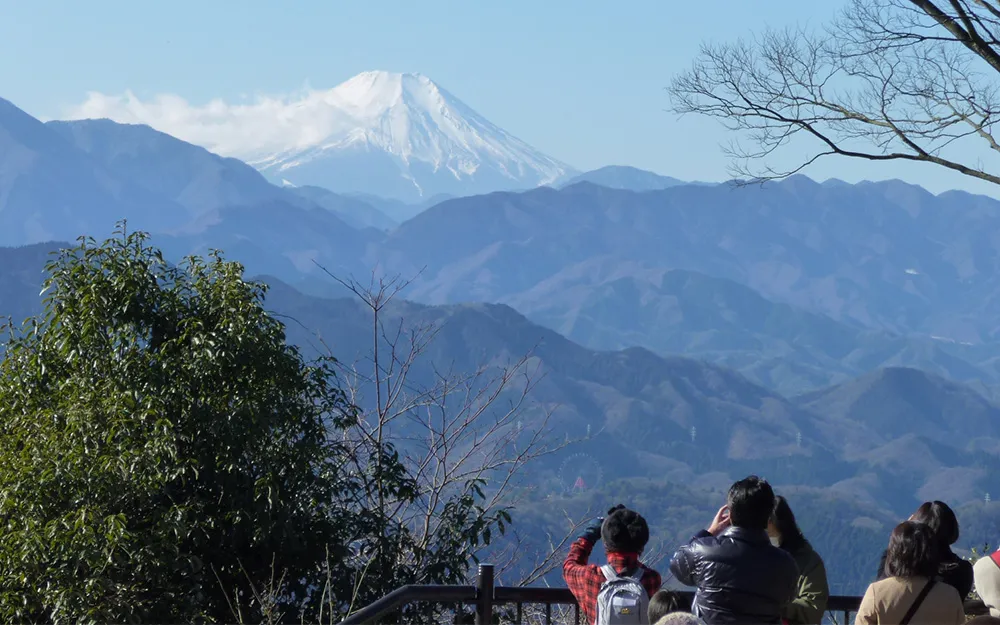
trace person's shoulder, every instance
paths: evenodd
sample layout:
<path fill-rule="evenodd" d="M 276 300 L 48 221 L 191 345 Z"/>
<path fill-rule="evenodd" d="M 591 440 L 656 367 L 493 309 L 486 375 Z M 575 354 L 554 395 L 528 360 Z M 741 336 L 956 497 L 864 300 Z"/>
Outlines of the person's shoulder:
<path fill-rule="evenodd" d="M 657 580 L 662 580 L 662 577 L 659 571 L 655 569 L 644 564 L 640 563 L 640 565 L 643 569 L 643 573 L 641 577 L 642 580 L 648 580 L 652 579 Z"/>
<path fill-rule="evenodd" d="M 902 592 L 906 585 L 902 579 L 894 577 L 887 577 L 880 580 L 876 580 L 870 584 L 869 589 L 875 596 L 884 596 L 887 594 L 892 594 Z"/>
<path fill-rule="evenodd" d="M 794 555 L 797 564 L 799 565 L 800 569 L 811 570 L 824 567 L 824 562 L 820 554 L 816 551 L 807 543 L 801 550 Z"/>
<path fill-rule="evenodd" d="M 985 556 L 978 559 L 971 567 L 978 573 L 987 571 L 991 572 L 995 571 L 1000 576 L 1000 567 L 992 560 L 991 556 Z"/>
<path fill-rule="evenodd" d="M 962 598 L 958 590 L 950 584 L 942 582 L 936 582 L 935 585 L 930 594 L 936 595 L 943 600 L 962 602 Z"/>
<path fill-rule="evenodd" d="M 796 556 L 781 548 L 768 544 L 764 547 L 772 559 L 782 562 L 786 566 L 790 564 L 797 569 L 798 565 Z"/>
<path fill-rule="evenodd" d="M 709 535 L 705 536 L 700 536 L 694 539 L 686 546 L 695 551 L 711 549 L 717 547 L 721 544 L 723 539 L 721 537 L 717 537 L 713 535 Z"/>
<path fill-rule="evenodd" d="M 793 555 L 779 548 L 773 548 L 785 555 L 784 562 L 784 566 L 791 576 L 797 579 L 802 571 L 800 571 L 800 565 Z"/>

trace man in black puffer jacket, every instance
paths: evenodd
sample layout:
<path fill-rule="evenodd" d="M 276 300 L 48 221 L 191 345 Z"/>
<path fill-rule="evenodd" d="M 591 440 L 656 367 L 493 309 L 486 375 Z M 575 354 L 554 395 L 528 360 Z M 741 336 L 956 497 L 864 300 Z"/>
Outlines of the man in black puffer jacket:
<path fill-rule="evenodd" d="M 697 588 L 692 611 L 709 625 L 760 625 L 781 623 L 782 607 L 793 600 L 797 591 L 798 569 L 789 553 L 771 545 L 766 529 L 774 506 L 774 492 L 767 482 L 754 475 L 734 483 L 729 491 L 727 505 L 721 508 L 709 528 L 698 533 L 688 544 L 681 547 L 672 558 L 669 568 L 679 582 Z"/>

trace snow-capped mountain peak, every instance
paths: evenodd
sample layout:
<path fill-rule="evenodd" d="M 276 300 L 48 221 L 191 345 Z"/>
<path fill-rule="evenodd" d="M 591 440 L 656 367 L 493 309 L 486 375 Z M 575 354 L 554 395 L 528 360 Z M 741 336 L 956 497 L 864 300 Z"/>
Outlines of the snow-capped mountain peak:
<path fill-rule="evenodd" d="M 324 130 L 276 154 L 262 155 L 247 159 L 267 175 L 299 185 L 323 186 L 337 191 L 373 193 L 403 199 L 412 199 L 440 194 L 461 195 L 504 189 L 526 188 L 554 183 L 573 171 L 570 167 L 541 153 L 484 118 L 424 75 L 366 71 L 327 91 L 314 93 L 308 102 L 310 127 Z"/>

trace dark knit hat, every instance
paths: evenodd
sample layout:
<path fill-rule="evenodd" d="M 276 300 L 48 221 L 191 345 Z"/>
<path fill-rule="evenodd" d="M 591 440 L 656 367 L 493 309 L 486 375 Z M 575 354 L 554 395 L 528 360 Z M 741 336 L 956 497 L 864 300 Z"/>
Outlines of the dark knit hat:
<path fill-rule="evenodd" d="M 610 510 L 602 525 L 601 536 L 607 551 L 613 551 L 625 553 L 640 553 L 649 541 L 649 530 L 646 520 L 636 512 L 619 505 Z"/>

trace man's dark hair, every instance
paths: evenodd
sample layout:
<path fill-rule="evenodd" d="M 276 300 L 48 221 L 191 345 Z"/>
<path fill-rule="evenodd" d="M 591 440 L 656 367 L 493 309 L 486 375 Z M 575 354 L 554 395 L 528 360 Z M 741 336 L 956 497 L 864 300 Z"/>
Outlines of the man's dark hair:
<path fill-rule="evenodd" d="M 940 553 L 939 545 L 930 527 L 924 524 L 913 521 L 905 521 L 895 527 L 890 537 L 885 564 L 885 574 L 889 577 L 909 578 L 918 577 L 933 578 L 938 572 Z"/>
<path fill-rule="evenodd" d="M 752 475 L 733 484 L 729 491 L 727 500 L 732 526 L 756 530 L 766 530 L 767 526 L 775 505 L 775 495 L 768 482 L 756 476 Z"/>
<path fill-rule="evenodd" d="M 924 502 L 911 517 L 909 520 L 927 525 L 931 530 L 940 547 L 947 547 L 957 542 L 959 535 L 959 525 L 956 515 L 948 505 L 940 501 Z"/>
<path fill-rule="evenodd" d="M 673 612 L 681 610 L 681 604 L 679 596 L 675 593 L 664 589 L 659 589 L 650 599 L 647 611 L 649 623 L 654 624 L 658 622 L 662 617 Z"/>
<path fill-rule="evenodd" d="M 624 553 L 641 553 L 649 539 L 649 530 L 646 520 L 636 512 L 619 505 L 610 510 L 602 525 L 601 536 L 606 550 Z"/>

